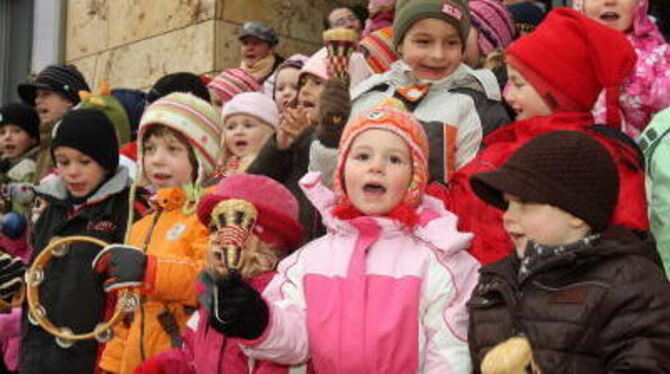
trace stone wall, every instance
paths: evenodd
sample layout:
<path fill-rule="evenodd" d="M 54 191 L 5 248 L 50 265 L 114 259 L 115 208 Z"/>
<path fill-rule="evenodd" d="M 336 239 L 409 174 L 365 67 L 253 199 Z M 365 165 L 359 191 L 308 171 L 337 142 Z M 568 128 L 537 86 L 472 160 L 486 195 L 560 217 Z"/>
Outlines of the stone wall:
<path fill-rule="evenodd" d="M 160 77 L 168 73 L 180 71 L 190 71 L 198 74 L 214 72 L 237 65 L 239 61 L 239 45 L 237 39 L 242 22 L 253 20 L 260 20 L 273 26 L 280 34 L 279 53 L 287 57 L 296 52 L 310 53 L 316 50 L 320 43 L 323 14 L 337 4 L 360 4 L 366 2 L 358 0 L 113 0 L 67 0 L 67 14 L 65 56 L 66 61 L 79 67 L 94 88 L 103 80 L 109 81 L 113 87 L 148 88 Z"/>

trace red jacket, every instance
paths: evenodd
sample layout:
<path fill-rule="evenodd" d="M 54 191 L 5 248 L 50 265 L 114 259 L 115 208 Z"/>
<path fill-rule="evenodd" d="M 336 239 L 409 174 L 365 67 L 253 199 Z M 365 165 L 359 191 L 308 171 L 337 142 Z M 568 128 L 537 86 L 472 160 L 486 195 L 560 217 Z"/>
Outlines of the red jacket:
<path fill-rule="evenodd" d="M 429 186 L 429 193 L 442 199 L 447 209 L 455 213 L 459 218 L 459 230 L 473 232 L 475 236 L 470 249 L 471 254 L 484 265 L 500 260 L 512 251 L 514 247 L 502 225 L 502 211 L 486 204 L 476 196 L 470 187 L 469 180 L 471 175 L 496 169 L 500 166 L 518 149 L 535 136 L 557 130 L 571 130 L 591 134 L 611 152 L 617 165 L 620 182 L 619 200 L 610 225 L 624 225 L 633 229 L 648 230 L 647 205 L 644 186 L 644 169 L 636 149 L 615 136 L 604 135 L 593 128 L 594 122 L 589 113 L 558 113 L 549 116 L 537 117 L 507 125 L 492 133 L 483 140 L 483 149 L 476 158 L 455 173 L 446 188 L 435 185 Z"/>

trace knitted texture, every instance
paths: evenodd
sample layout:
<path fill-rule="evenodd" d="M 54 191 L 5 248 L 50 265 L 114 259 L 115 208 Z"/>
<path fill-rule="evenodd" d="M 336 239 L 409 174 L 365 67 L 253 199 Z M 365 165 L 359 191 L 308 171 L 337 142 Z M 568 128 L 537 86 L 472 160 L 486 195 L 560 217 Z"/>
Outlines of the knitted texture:
<path fill-rule="evenodd" d="M 331 148 L 337 148 L 342 130 L 346 124 L 350 115 L 351 109 L 351 99 L 347 82 L 338 78 L 332 78 L 326 82 L 322 93 L 320 97 L 319 111 L 319 115 L 317 127 L 317 135 L 322 144 Z"/>
<path fill-rule="evenodd" d="M 340 151 L 334 181 L 334 188 L 340 205 L 346 206 L 351 204 L 347 198 L 343 180 L 344 168 L 351 146 L 358 135 L 367 130 L 378 129 L 389 131 L 397 135 L 405 141 L 409 148 L 412 159 L 412 178 L 400 208 L 406 213 L 412 211 L 403 207 L 415 208 L 421 203 L 428 179 L 428 163 L 429 147 L 427 137 L 422 126 L 411 113 L 401 110 L 394 106 L 383 103 L 381 105 L 361 113 L 347 124 L 342 134 L 339 147 Z"/>
<path fill-rule="evenodd" d="M 256 227 L 253 232 L 263 240 L 276 245 L 278 249 L 294 249 L 298 247 L 302 238 L 301 227 L 298 221 L 299 206 L 297 200 L 292 193 L 281 184 L 272 179 L 265 176 L 246 174 L 234 174 L 225 178 L 215 186 L 211 192 L 203 197 L 198 205 L 197 214 L 199 219 L 205 226 L 209 226 L 211 219 L 210 215 L 215 206 L 221 201 L 229 199 L 240 199 L 245 200 L 253 204 L 258 212 Z"/>
<path fill-rule="evenodd" d="M 240 68 L 232 68 L 223 71 L 213 79 L 207 86 L 215 91 L 219 97 L 224 102 L 231 100 L 236 95 L 243 92 L 253 92 L 260 91 L 261 86 L 252 75 L 245 70 Z"/>
<path fill-rule="evenodd" d="M 472 26 L 478 30 L 478 45 L 482 54 L 486 55 L 498 49 L 504 49 L 512 42 L 516 34 L 516 30 L 509 12 L 505 6 L 498 0 L 473 0 L 468 3 L 471 19 Z"/>
<path fill-rule="evenodd" d="M 589 135 L 580 132 L 566 131 L 556 131 L 537 136 L 517 151 L 496 171 L 474 174 L 470 181 L 473 190 L 481 199 L 494 206 L 505 209 L 507 205 L 503 199 L 503 192 L 514 195 L 525 201 L 553 205 L 583 220 L 597 232 L 604 230 L 608 225 L 618 199 L 619 185 L 617 169 L 613 159 L 607 149 Z"/>
<path fill-rule="evenodd" d="M 399 58 L 394 49 L 393 44 L 393 31 L 392 27 L 385 27 L 369 34 L 361 39 L 359 43 L 359 46 L 367 51 L 366 60 L 375 73 L 380 74 L 389 70 L 391 64 Z"/>
<path fill-rule="evenodd" d="M 191 94 L 176 92 L 155 101 L 149 106 L 142 117 L 138 134 L 141 143 L 144 134 L 152 125 L 163 125 L 176 131 L 189 141 L 195 153 L 199 166 L 198 177 L 200 181 L 214 170 L 216 162 L 220 154 L 221 126 L 216 112 L 209 103 Z M 140 156 L 143 151 L 140 146 Z"/>
<path fill-rule="evenodd" d="M 27 105 L 16 103 L 12 103 L 0 108 L 0 128 L 4 125 L 11 124 L 18 126 L 26 132 L 32 138 L 39 142 L 39 118 L 34 108 Z"/>
<path fill-rule="evenodd" d="M 507 50 L 508 62 L 526 78 L 554 111 L 569 112 L 590 112 L 594 105 L 598 96 L 604 88 L 607 92 L 607 123 L 616 127 L 620 126 L 618 99 L 618 88 L 634 67 L 637 55 L 623 34 L 588 18 L 576 11 L 568 8 L 559 8 L 550 12 L 547 17 L 535 31 L 522 37 L 510 45 Z"/>
<path fill-rule="evenodd" d="M 118 166 L 119 160 L 119 146 L 114 126 L 107 116 L 100 110 L 90 108 L 88 109 L 76 109 L 69 112 L 58 122 L 54 125 L 51 146 L 52 158 L 54 150 L 60 146 L 69 147 L 77 150 L 90 157 L 111 174 L 115 172 Z"/>
<path fill-rule="evenodd" d="M 225 104 L 222 111 L 222 117 L 221 122 L 224 123 L 226 119 L 234 115 L 243 114 L 257 118 L 266 124 L 274 128 L 278 126 L 279 122 L 279 111 L 274 101 L 267 95 L 257 92 L 245 92 L 237 95 Z"/>
<path fill-rule="evenodd" d="M 394 45 L 396 47 L 400 44 L 406 33 L 414 23 L 426 18 L 432 18 L 442 20 L 454 26 L 458 31 L 460 38 L 464 46 L 469 33 L 470 27 L 470 17 L 466 4 L 461 0 L 398 0 L 396 4 L 395 18 L 393 23 Z"/>
<path fill-rule="evenodd" d="M 76 66 L 69 64 L 62 64 L 60 65 L 49 65 L 40 72 L 34 81 L 21 84 L 18 87 L 18 94 L 24 102 L 29 105 L 34 105 L 36 92 L 37 88 L 56 92 L 62 95 L 74 105 L 80 102 L 79 91 L 91 91 L 82 73 L 78 70 Z"/>

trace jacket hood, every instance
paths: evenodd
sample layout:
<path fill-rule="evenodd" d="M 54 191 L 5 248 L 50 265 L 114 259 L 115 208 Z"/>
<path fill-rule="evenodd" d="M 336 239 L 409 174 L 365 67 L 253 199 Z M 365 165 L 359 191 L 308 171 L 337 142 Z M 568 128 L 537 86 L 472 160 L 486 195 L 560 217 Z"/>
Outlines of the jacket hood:
<path fill-rule="evenodd" d="M 461 250 L 465 250 L 474 236 L 470 233 L 459 232 L 457 228 L 458 218 L 452 213 L 445 209 L 441 201 L 432 197 L 425 195 L 417 211 L 419 218 L 419 223 L 410 234 L 420 241 L 424 242 L 430 246 L 438 249 L 446 256 Z M 355 235 L 358 231 L 352 223 L 336 218 L 332 213 L 333 208 L 337 205 L 336 194 L 322 183 L 321 172 L 309 172 L 299 182 L 301 188 L 310 201 L 321 214 L 323 223 L 330 233 L 338 233 Z M 401 223 L 383 216 L 373 216 L 375 223 L 380 226 L 383 235 L 402 234 L 406 229 Z"/>
<path fill-rule="evenodd" d="M 131 185 L 132 182 L 129 176 L 128 171 L 124 166 L 119 166 L 115 174 L 109 179 L 91 196 L 86 200 L 85 204 L 93 204 L 103 200 L 110 196 L 120 192 Z M 60 177 L 52 177 L 54 178 L 49 178 L 40 184 L 35 188 L 35 192 L 40 195 L 58 200 L 64 200 L 68 197 L 68 193 L 64 183 Z"/>

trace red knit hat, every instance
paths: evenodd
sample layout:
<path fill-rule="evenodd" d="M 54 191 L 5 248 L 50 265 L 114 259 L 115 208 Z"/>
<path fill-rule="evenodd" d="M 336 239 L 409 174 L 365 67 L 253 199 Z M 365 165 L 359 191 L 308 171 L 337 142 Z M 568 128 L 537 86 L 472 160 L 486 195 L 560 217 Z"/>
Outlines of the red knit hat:
<path fill-rule="evenodd" d="M 299 205 L 293 194 L 281 184 L 272 179 L 265 176 L 245 174 L 235 174 L 225 178 L 215 186 L 213 190 L 202 198 L 197 209 L 198 218 L 205 226 L 209 226 L 211 219 L 210 215 L 215 206 L 222 200 L 233 199 L 241 199 L 252 203 L 258 211 L 258 217 L 253 231 L 261 240 L 275 245 L 277 249 L 292 250 L 298 248 L 302 240 L 302 229 L 298 221 Z"/>
<path fill-rule="evenodd" d="M 232 68 L 223 71 L 208 83 L 207 87 L 214 90 L 222 101 L 226 102 L 239 93 L 260 91 L 261 86 L 250 73 L 243 69 L 239 68 Z"/>
<path fill-rule="evenodd" d="M 412 158 L 412 178 L 402 203 L 392 211 L 388 215 L 403 222 L 409 226 L 413 226 L 418 220 L 414 209 L 421 203 L 426 188 L 428 177 L 428 166 L 429 146 L 426 134 L 421 124 L 411 113 L 397 108 L 403 104 L 396 104 L 391 101 L 385 102 L 360 114 L 347 124 L 343 131 L 340 141 L 338 162 L 334 179 L 334 187 L 338 200 L 338 204 L 334 211 L 334 215 L 342 219 L 349 219 L 361 215 L 347 197 L 343 178 L 345 162 L 355 138 L 363 132 L 372 129 L 380 129 L 389 131 L 401 137 L 409 147 Z"/>
<path fill-rule="evenodd" d="M 590 112 L 602 90 L 606 89 L 607 105 L 607 121 L 609 125 L 620 127 L 621 122 L 618 103 L 619 87 L 635 66 L 637 56 L 631 44 L 622 33 L 588 18 L 577 11 L 567 8 L 559 8 L 550 12 L 543 22 L 533 32 L 522 37 L 507 48 L 508 63 L 520 72 L 533 86 L 554 111 L 567 112 Z"/>

